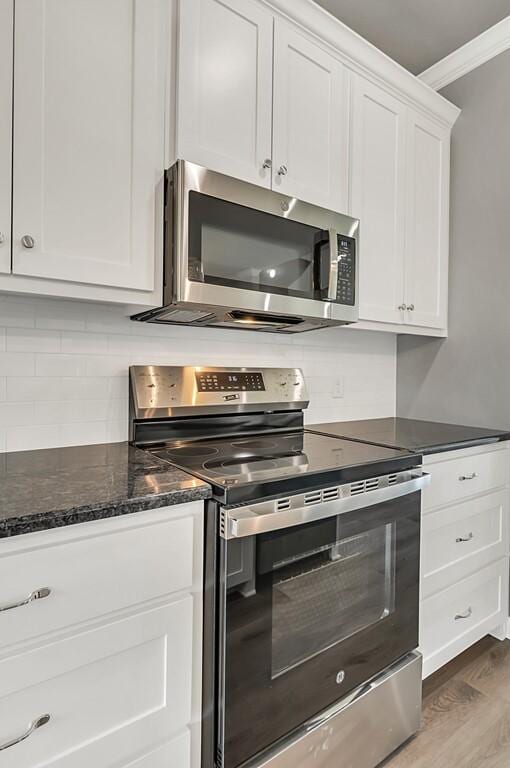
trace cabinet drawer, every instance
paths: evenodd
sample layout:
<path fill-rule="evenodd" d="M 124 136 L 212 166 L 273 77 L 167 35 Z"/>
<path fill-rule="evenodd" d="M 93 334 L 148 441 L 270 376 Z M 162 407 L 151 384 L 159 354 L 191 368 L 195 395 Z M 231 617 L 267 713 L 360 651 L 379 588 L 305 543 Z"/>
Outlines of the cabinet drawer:
<path fill-rule="evenodd" d="M 50 716 L 49 722 L 36 730 L 27 738 L 1 752 L 10 768 L 32 768 L 36 765 L 48 768 L 87 768 L 92 765 L 110 768 L 137 763 L 135 757 L 151 751 L 186 728 L 191 716 L 191 658 L 193 597 L 187 596 L 178 601 L 12 657 L 0 662 L 0 746 L 24 734 L 28 723 L 45 714 Z M 177 742 L 172 748 L 176 755 L 186 754 L 186 746 Z M 155 759 L 140 765 L 154 768 L 160 764 Z"/>
<path fill-rule="evenodd" d="M 421 555 L 422 587 L 422 598 L 448 586 L 506 555 L 508 551 L 508 492 L 504 490 L 465 501 L 460 504 L 435 511 L 424 516 L 422 524 L 422 551 Z"/>
<path fill-rule="evenodd" d="M 507 485 L 510 479 L 510 466 L 508 450 L 503 449 L 474 453 L 469 451 L 453 452 L 446 458 L 440 461 L 427 463 L 426 470 L 431 473 L 431 484 L 423 491 L 423 509 L 426 510 L 454 502 L 481 493 Z"/>
<path fill-rule="evenodd" d="M 505 621 L 508 614 L 508 559 L 505 557 L 454 585 L 422 601 L 420 621 L 420 648 L 424 656 L 424 676 L 430 674 Z"/>
<path fill-rule="evenodd" d="M 0 541 L 0 608 L 21 603 L 33 592 L 45 588 L 51 590 L 48 596 L 0 612 L 0 653 L 13 644 L 36 639 L 58 630 L 176 592 L 189 589 L 193 581 L 193 541 L 195 520 L 193 516 L 165 519 L 165 511 L 160 511 L 159 521 L 148 526 L 142 513 L 138 522 L 105 521 L 76 527 L 76 532 L 52 531 L 49 536 L 27 535 L 20 544 L 23 549 L 9 551 L 13 540 L 8 540 L 4 551 Z"/>

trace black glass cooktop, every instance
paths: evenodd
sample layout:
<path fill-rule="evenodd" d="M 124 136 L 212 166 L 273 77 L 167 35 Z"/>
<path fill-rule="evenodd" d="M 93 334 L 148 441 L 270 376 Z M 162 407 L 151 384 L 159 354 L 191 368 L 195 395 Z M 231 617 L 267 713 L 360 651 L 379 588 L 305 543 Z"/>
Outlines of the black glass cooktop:
<path fill-rule="evenodd" d="M 226 440 L 206 440 L 194 442 L 176 442 L 152 448 L 151 453 L 211 483 L 216 497 L 226 503 L 238 503 L 284 492 L 296 492 L 330 483 L 350 482 L 379 474 L 385 474 L 415 466 L 420 463 L 420 457 L 405 450 L 392 449 L 339 438 L 299 431 L 282 434 L 263 434 L 233 438 Z"/>

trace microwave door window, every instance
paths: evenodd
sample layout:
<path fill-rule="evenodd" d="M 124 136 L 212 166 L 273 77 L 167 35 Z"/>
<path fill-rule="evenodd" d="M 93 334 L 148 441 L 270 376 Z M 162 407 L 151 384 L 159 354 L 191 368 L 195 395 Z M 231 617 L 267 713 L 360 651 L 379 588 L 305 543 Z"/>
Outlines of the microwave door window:
<path fill-rule="evenodd" d="M 264 292 L 314 299 L 315 264 L 318 251 L 318 242 L 323 239 L 323 232 L 316 228 L 198 193 L 190 192 L 189 278 L 202 280 L 208 283 Z"/>

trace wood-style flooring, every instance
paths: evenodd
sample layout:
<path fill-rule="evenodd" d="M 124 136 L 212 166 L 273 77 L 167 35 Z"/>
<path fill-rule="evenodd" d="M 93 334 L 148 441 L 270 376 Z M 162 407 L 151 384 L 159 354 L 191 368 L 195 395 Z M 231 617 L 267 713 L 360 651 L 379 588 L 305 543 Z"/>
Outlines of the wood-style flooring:
<path fill-rule="evenodd" d="M 383 763 L 384 768 L 510 768 L 510 640 L 500 641 L 487 637 L 424 682 L 424 691 L 422 728 L 417 735 Z"/>

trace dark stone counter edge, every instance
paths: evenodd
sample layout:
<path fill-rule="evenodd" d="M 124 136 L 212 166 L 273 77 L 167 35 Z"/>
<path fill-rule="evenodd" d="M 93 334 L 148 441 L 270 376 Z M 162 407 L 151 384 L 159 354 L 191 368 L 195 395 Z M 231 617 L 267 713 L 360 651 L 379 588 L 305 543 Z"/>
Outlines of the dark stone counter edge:
<path fill-rule="evenodd" d="M 142 511 L 152 510 L 197 501 L 209 499 L 213 493 L 209 485 L 205 484 L 196 487 L 174 490 L 158 496 L 154 495 L 145 497 L 135 498 L 122 502 L 113 501 L 103 505 L 95 505 L 91 507 L 80 507 L 33 514 L 23 514 L 18 517 L 14 516 L 0 521 L 0 539 L 40 531 L 53 529 L 88 522 L 122 516 Z"/>
<path fill-rule="evenodd" d="M 438 445 L 424 446 L 419 449 L 419 452 L 426 455 L 451 451 L 460 450 L 468 448 L 494 444 L 510 440 L 510 433 L 496 437 L 476 439 L 458 442 L 447 443 Z"/>

